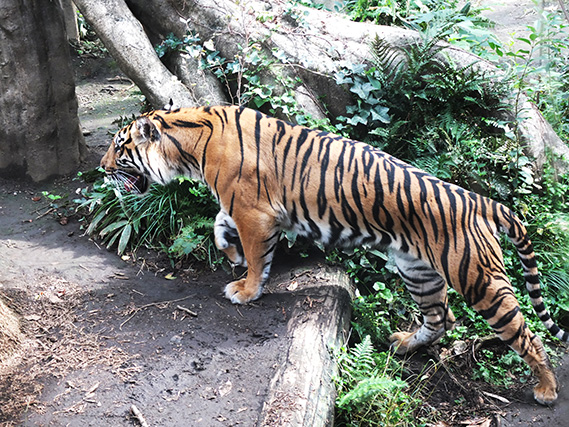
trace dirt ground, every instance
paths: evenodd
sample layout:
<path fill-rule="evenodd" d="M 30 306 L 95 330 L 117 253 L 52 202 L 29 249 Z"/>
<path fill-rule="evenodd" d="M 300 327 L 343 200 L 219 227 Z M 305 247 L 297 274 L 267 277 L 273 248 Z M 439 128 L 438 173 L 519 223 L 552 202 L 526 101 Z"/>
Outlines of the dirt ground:
<path fill-rule="evenodd" d="M 43 191 L 73 199 L 77 190 L 87 185 L 81 181 L 70 178 L 37 185 L 0 180 L 0 290 L 7 304 L 20 315 L 25 338 L 10 366 L 0 366 L 0 425 L 47 426 L 130 426 L 142 424 L 132 413 L 133 404 L 151 426 L 256 426 L 269 391 L 271 379 L 285 356 L 292 333 L 286 326 L 299 307 L 312 311 L 311 299 L 319 285 L 309 271 L 320 267 L 320 259 L 305 260 L 279 253 L 267 292 L 257 303 L 235 307 L 222 296 L 224 284 L 233 279 L 231 273 L 222 270 L 211 272 L 194 265 L 175 272 L 167 261 L 153 254 L 140 253 L 138 259 L 122 259 L 83 234 L 81 215 L 74 214 L 71 205 L 53 209 Z M 439 425 L 566 426 L 569 418 L 569 356 L 565 355 L 557 368 L 561 386 L 559 401 L 549 409 L 533 403 L 530 384 L 509 390 L 497 389 L 470 380 L 472 358 L 455 359 L 460 368 L 454 373 L 440 369 L 431 376 L 432 393 L 427 404 L 446 414 Z M 117 127 L 110 123 L 118 117 L 139 113 L 141 94 L 127 81 L 114 78 L 120 74 L 106 63 L 85 59 L 78 69 L 77 90 L 89 154 L 84 170 L 94 167 L 110 141 L 109 132 Z M 503 1 L 512 25 L 519 25 L 518 15 L 531 13 L 513 1 Z M 414 359 L 410 365 L 419 372 L 440 349 L 435 348 Z M 299 288 L 290 292 L 292 282 Z"/>
<path fill-rule="evenodd" d="M 1 289 L 10 307 L 20 314 L 27 338 L 17 360 L 17 369 L 4 372 L 0 389 L 2 415 L 10 415 L 11 406 L 24 408 L 21 423 L 14 419 L 13 424 L 31 426 L 133 425 L 131 405 L 136 405 L 151 426 L 198 425 L 211 426 L 256 425 L 272 377 L 286 345 L 286 325 L 293 307 L 307 297 L 303 292 L 290 293 L 285 290 L 298 269 L 277 270 L 267 294 L 259 302 L 245 306 L 234 306 L 222 296 L 223 284 L 232 279 L 225 271 L 207 272 L 180 271 L 174 280 L 165 278 L 172 270 L 161 265 L 146 265 L 142 262 L 125 261 L 83 235 L 76 217 L 63 221 L 50 214 L 42 216 L 49 209 L 44 200 L 34 202 L 40 190 L 3 181 L 0 185 L 0 253 Z M 64 180 L 49 188 L 52 194 L 73 189 L 78 183 Z M 310 283 L 310 274 L 295 279 L 302 286 Z"/>

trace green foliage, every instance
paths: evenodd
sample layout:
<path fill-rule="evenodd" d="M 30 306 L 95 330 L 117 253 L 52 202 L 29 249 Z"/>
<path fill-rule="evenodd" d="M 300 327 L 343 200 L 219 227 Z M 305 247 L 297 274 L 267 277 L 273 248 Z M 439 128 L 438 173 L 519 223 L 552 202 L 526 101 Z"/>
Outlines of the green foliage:
<path fill-rule="evenodd" d="M 96 34 L 93 29 L 81 13 L 77 12 L 77 21 L 79 33 L 79 41 L 70 42 L 78 56 L 87 56 L 97 58 L 103 58 L 107 56 L 108 52 L 107 50 Z"/>
<path fill-rule="evenodd" d="M 90 191 L 84 190 L 82 200 L 78 200 L 80 208 L 86 208 L 91 217 L 90 223 L 86 231 L 91 235 L 97 235 L 108 248 L 116 244 L 118 253 L 122 254 L 127 250 L 134 251 L 141 246 L 163 250 L 175 257 L 181 257 L 189 254 L 203 261 L 209 261 L 211 266 L 219 261 L 212 251 L 213 218 L 217 210 L 217 206 L 209 190 L 199 182 L 186 179 L 180 179 L 166 186 L 153 185 L 144 195 L 123 192 L 113 183 L 98 180 Z"/>
<path fill-rule="evenodd" d="M 508 387 L 512 385 L 515 381 L 526 382 L 528 378 L 531 374 L 531 370 L 516 353 L 511 351 L 499 356 L 489 349 L 481 349 L 472 376 L 476 380 L 482 380 L 488 383 L 499 386 Z"/>
<path fill-rule="evenodd" d="M 213 238 L 213 227 L 214 223 L 211 217 L 203 218 L 198 216 L 191 219 L 189 224 L 183 227 L 175 238 L 172 244 L 168 249 L 169 255 L 175 259 L 179 259 L 189 255 L 201 261 L 206 262 L 206 264 L 213 268 L 220 264 L 222 260 L 221 256 L 214 243 Z"/>
<path fill-rule="evenodd" d="M 295 121 L 300 124 L 311 125 L 315 126 L 315 123 L 309 122 L 311 118 L 298 108 L 294 91 L 297 85 L 294 79 L 282 73 L 282 66 L 288 63 L 286 56 L 283 52 L 277 49 L 268 52 L 261 42 L 252 42 L 245 46 L 238 46 L 239 52 L 232 58 L 222 58 L 217 51 L 210 51 L 202 60 L 202 66 L 211 70 L 226 86 L 234 104 L 248 106 L 252 108 L 265 111 L 270 114 L 289 117 L 291 121 Z M 267 72 L 274 80 L 269 82 L 261 80 L 260 71 Z M 317 124 L 324 127 L 330 124 L 327 120 Z"/>
<path fill-rule="evenodd" d="M 511 49 L 505 52 L 505 56 L 510 59 L 508 63 L 519 77 L 516 82 L 518 101 L 522 92 L 528 95 L 533 102 L 539 107 L 545 117 L 561 137 L 568 138 L 569 126 L 569 69 L 567 62 L 569 55 L 569 27 L 561 14 L 543 11 L 535 25 L 527 27 L 529 31 L 529 37 L 517 37 L 517 41 L 523 43 L 522 47 L 515 51 Z M 523 120 L 524 112 L 520 110 L 518 113 Z"/>
<path fill-rule="evenodd" d="M 441 1 L 433 0 L 348 0 L 343 3 L 342 7 L 342 11 L 348 15 L 352 20 L 359 21 L 372 21 L 377 24 L 384 25 L 399 25 L 408 26 L 415 22 L 416 24 L 435 20 L 449 22 L 458 22 L 462 23 L 471 18 L 474 22 L 483 21 L 478 16 L 480 9 L 475 8 L 468 2 L 459 8 L 459 2 L 455 0 L 445 0 Z"/>
<path fill-rule="evenodd" d="M 356 248 L 352 252 L 332 251 L 327 257 L 328 262 L 342 265 L 346 272 L 358 287 L 353 304 L 353 313 L 352 326 L 360 340 L 369 335 L 374 345 L 379 346 L 385 346 L 390 335 L 401 326 L 401 321 L 407 321 L 421 316 L 418 309 L 396 274 L 396 268 L 386 254 L 378 250 L 367 248 Z"/>
<path fill-rule="evenodd" d="M 410 426 L 419 424 L 414 415 L 415 410 L 420 406 L 421 402 L 409 389 L 407 382 L 401 379 L 402 366 L 393 358 L 389 352 L 377 353 L 373 347 L 370 337 L 366 335 L 361 342 L 348 350 L 342 347 L 337 355 L 339 370 L 339 375 L 335 378 L 338 395 L 336 403 L 338 412 L 335 425 L 342 426 Z"/>

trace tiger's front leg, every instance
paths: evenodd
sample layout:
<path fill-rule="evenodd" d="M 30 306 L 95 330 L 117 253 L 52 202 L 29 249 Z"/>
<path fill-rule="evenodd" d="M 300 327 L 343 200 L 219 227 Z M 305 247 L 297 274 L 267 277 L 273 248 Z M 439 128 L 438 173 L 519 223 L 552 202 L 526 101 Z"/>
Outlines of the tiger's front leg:
<path fill-rule="evenodd" d="M 235 223 L 231 217 L 223 209 L 217 214 L 214 226 L 214 236 L 216 247 L 225 253 L 233 267 L 238 266 L 247 267 L 247 262 L 245 258 L 243 249 Z"/>
<path fill-rule="evenodd" d="M 263 290 L 263 286 L 268 278 L 274 251 L 278 242 L 279 230 L 275 225 L 274 218 L 254 210 L 250 210 L 242 215 L 234 212 L 234 222 L 240 238 L 248 270 L 246 278 L 229 283 L 225 289 L 225 296 L 236 304 L 243 304 L 254 300 L 260 297 Z"/>

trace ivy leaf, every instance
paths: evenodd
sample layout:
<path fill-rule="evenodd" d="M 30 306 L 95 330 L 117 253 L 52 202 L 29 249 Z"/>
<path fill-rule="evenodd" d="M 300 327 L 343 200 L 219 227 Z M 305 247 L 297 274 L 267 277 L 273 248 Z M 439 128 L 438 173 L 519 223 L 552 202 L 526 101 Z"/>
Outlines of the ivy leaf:
<path fill-rule="evenodd" d="M 376 120 L 386 124 L 388 124 L 392 121 L 389 115 L 388 116 L 389 107 L 377 106 L 371 110 L 371 116 L 373 120 Z"/>
<path fill-rule="evenodd" d="M 273 56 L 282 63 L 289 63 L 288 58 L 286 54 L 283 50 L 279 49 L 272 52 Z"/>
<path fill-rule="evenodd" d="M 347 123 L 352 125 L 355 126 L 359 124 L 362 124 L 367 125 L 369 120 L 370 112 L 370 111 L 363 110 L 359 110 L 359 114 L 357 114 L 347 120 Z"/>
<path fill-rule="evenodd" d="M 335 74 L 335 80 L 337 85 L 348 84 L 349 84 L 353 83 L 353 79 L 346 73 L 342 71 L 340 71 Z"/>
<path fill-rule="evenodd" d="M 370 94 L 374 89 L 374 87 L 372 84 L 365 82 L 367 83 L 360 84 L 356 84 L 349 90 L 353 93 L 354 93 L 363 100 L 367 100 Z"/>

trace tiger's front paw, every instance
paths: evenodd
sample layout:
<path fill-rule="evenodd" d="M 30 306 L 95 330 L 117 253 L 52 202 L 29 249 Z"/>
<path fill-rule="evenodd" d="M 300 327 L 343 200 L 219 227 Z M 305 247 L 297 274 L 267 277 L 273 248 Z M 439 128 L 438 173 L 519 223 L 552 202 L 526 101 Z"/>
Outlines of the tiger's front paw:
<path fill-rule="evenodd" d="M 407 332 L 398 332 L 393 334 L 389 338 L 390 342 L 391 342 L 390 346 L 390 350 L 396 354 L 403 355 L 414 350 L 410 344 L 411 339 L 415 333 Z"/>
<path fill-rule="evenodd" d="M 543 405 L 550 405 L 554 403 L 558 396 L 557 392 L 559 388 L 554 372 L 552 371 L 547 359 L 545 365 L 541 365 L 535 372 L 539 378 L 539 383 L 534 388 L 534 397 L 537 402 Z"/>
<path fill-rule="evenodd" d="M 539 383 L 534 389 L 534 397 L 537 402 L 543 405 L 548 406 L 554 403 L 558 396 L 557 392 L 554 389 L 543 387 Z"/>
<path fill-rule="evenodd" d="M 229 283 L 225 288 L 225 297 L 235 304 L 243 304 L 257 299 L 261 296 L 262 292 L 262 286 L 251 286 L 247 287 L 246 279 L 242 279 Z"/>

